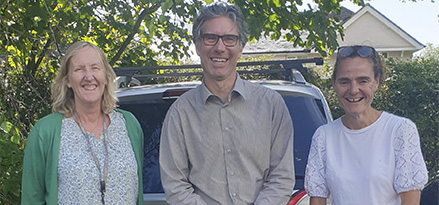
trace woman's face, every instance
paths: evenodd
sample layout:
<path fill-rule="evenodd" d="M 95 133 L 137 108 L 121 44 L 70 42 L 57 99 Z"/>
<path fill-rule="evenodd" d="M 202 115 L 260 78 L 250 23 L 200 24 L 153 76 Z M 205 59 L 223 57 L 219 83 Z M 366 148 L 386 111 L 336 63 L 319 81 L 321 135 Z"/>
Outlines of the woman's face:
<path fill-rule="evenodd" d="M 346 115 L 360 115 L 364 114 L 372 109 L 371 105 L 375 93 L 379 86 L 379 75 L 376 79 L 374 76 L 373 65 L 369 58 L 357 57 L 352 58 L 345 58 L 339 65 L 335 79 L 333 82 L 333 86 L 336 93 L 339 104 L 345 111 Z"/>
<path fill-rule="evenodd" d="M 102 100 L 105 87 L 107 83 L 105 69 L 104 65 L 97 51 L 92 48 L 87 46 L 81 49 L 74 55 L 70 58 L 68 66 L 68 81 L 67 86 L 72 89 L 74 93 L 75 105 L 89 106 L 90 105 L 97 104 L 100 106 Z"/>

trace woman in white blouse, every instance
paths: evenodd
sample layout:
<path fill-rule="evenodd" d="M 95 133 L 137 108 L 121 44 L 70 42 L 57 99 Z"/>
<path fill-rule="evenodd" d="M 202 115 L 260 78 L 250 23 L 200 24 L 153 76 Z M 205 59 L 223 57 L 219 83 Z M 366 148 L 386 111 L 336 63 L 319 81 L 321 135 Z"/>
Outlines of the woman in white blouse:
<path fill-rule="evenodd" d="M 375 93 L 382 83 L 385 70 L 379 57 L 374 48 L 367 46 L 349 46 L 339 48 L 332 78 L 332 83 L 338 99 L 339 105 L 344 109 L 345 113 L 342 117 L 326 125 L 321 126 L 314 134 L 310 150 L 305 180 L 305 187 L 311 199 L 309 204 L 313 205 L 326 204 L 327 199 L 332 199 L 332 203 L 336 205 L 342 204 L 369 205 L 373 204 L 382 205 L 419 204 L 420 198 L 420 191 L 428 180 L 427 171 L 420 147 L 419 136 L 416 126 L 411 120 L 378 110 L 371 106 Z"/>

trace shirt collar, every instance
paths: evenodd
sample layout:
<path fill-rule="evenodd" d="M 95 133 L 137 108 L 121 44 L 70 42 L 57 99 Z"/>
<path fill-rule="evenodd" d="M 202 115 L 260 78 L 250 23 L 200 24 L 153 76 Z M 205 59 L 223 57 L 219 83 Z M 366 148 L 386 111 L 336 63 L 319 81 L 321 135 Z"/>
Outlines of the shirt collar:
<path fill-rule="evenodd" d="M 244 87 L 244 79 L 243 81 L 237 73 L 237 76 L 234 87 L 233 87 L 232 91 L 229 95 L 229 99 L 231 97 L 232 93 L 236 93 L 241 96 L 242 96 L 244 100 L 246 99 L 246 95 Z M 205 103 L 210 96 L 215 95 L 211 93 L 205 85 L 203 80 L 201 85 L 200 88 L 201 99 L 202 99 L 204 103 Z"/>

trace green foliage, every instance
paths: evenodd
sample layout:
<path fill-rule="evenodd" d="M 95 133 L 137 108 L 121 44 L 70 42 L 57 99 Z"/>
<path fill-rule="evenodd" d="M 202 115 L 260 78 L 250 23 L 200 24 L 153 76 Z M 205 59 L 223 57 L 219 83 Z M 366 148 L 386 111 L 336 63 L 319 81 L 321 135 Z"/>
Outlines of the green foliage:
<path fill-rule="evenodd" d="M 0 180 L 0 204 L 16 204 L 16 202 L 20 201 L 20 194 L 21 174 L 22 168 L 23 150 L 24 146 L 20 137 L 19 133 L 18 128 L 14 126 L 9 122 L 6 121 L 4 116 L 0 115 Z"/>
<path fill-rule="evenodd" d="M 304 75 L 305 79 L 316 86 L 321 90 L 324 95 L 329 107 L 330 107 L 332 116 L 335 120 L 336 119 L 340 117 L 344 114 L 344 110 L 339 106 L 337 98 L 332 86 L 331 76 L 332 72 L 332 67 L 325 63 L 322 67 L 318 67 L 310 68 L 307 71 Z"/>
<path fill-rule="evenodd" d="M 50 103 L 50 85 L 59 68 L 59 63 L 66 48 L 70 43 L 81 40 L 93 42 L 101 47 L 107 55 L 110 63 L 114 67 L 151 66 L 163 64 L 179 64 L 181 60 L 190 55 L 189 46 L 191 42 L 188 27 L 201 6 L 213 1 L 210 0 L 185 1 L 181 0 L 147 0 L 133 1 L 103 0 L 47 0 L 43 1 L 25 0 L 1 0 L 0 6 L 0 116 L 7 125 L 15 125 L 13 134 L 2 135 L 1 141 L 2 153 L 16 153 L 1 156 L 2 168 L 0 186 L 0 202 L 18 204 L 20 177 L 21 158 L 26 137 L 34 123 L 40 118 L 51 112 Z M 314 49 L 326 56 L 325 47 L 330 52 L 336 48 L 336 32 L 342 32 L 342 26 L 336 21 L 340 12 L 339 0 L 325 1 L 316 1 L 317 9 L 299 12 L 297 6 L 302 4 L 302 0 L 278 0 L 274 1 L 258 0 L 231 0 L 243 10 L 250 28 L 250 37 L 252 41 L 263 35 L 276 39 L 280 38 L 282 30 L 290 31 L 283 36 L 296 45 Z M 303 32 L 309 33 L 307 40 L 300 37 Z M 330 13 L 333 18 L 326 18 Z M 359 4 L 361 1 L 353 0 Z"/>
<path fill-rule="evenodd" d="M 329 50 L 329 54 L 339 46 L 336 41 L 337 33 L 343 34 L 343 27 L 338 23 L 340 11 L 340 0 L 326 1 L 315 0 L 316 8 L 311 8 L 310 4 L 307 9 L 301 12 L 296 8 L 303 5 L 302 0 L 279 0 L 275 1 L 259 0 L 234 0 L 233 2 L 239 6 L 242 10 L 247 19 L 250 29 L 250 42 L 258 40 L 262 33 L 266 36 L 270 36 L 272 40 L 276 40 L 283 36 L 288 41 L 294 42 L 294 46 L 297 46 L 314 49 L 323 56 L 326 56 Z M 305 40 L 301 35 L 303 32 L 308 33 Z M 361 4 L 361 1 L 353 1 L 358 4 Z M 282 31 L 290 31 L 283 35 Z"/>
<path fill-rule="evenodd" d="M 391 60 L 387 61 L 389 73 L 385 85 L 379 93 L 377 93 L 374 105 L 376 108 L 409 118 L 416 124 L 421 138 L 421 146 L 423 153 L 429 172 L 430 177 L 437 176 L 439 171 L 439 48 L 434 48 L 429 46 L 422 57 L 408 62 L 399 62 Z"/>

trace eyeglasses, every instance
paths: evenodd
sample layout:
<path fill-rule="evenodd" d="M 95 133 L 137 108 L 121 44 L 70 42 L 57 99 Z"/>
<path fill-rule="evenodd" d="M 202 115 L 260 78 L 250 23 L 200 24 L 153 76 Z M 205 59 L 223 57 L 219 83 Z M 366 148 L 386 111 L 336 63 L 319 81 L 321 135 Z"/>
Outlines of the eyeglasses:
<path fill-rule="evenodd" d="M 344 46 L 338 48 L 338 57 L 343 57 L 341 58 L 349 57 L 354 55 L 355 56 L 357 55 L 361 57 L 367 57 L 371 56 L 375 53 L 375 49 L 373 47 L 367 46 Z"/>
<path fill-rule="evenodd" d="M 215 46 L 219 40 L 221 38 L 224 45 L 228 47 L 232 47 L 236 45 L 238 41 L 238 37 L 237 35 L 229 34 L 225 35 L 207 34 L 201 34 L 202 38 L 205 45 L 210 46 Z"/>

